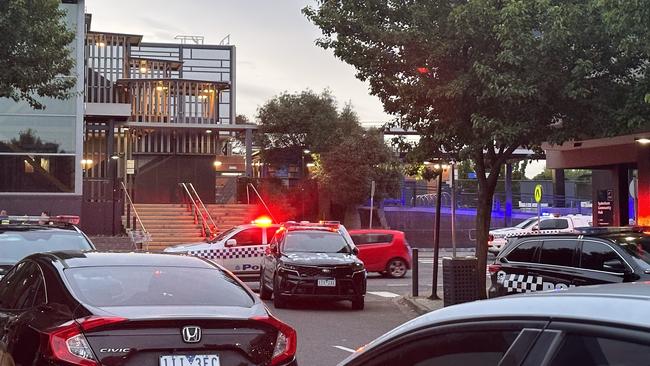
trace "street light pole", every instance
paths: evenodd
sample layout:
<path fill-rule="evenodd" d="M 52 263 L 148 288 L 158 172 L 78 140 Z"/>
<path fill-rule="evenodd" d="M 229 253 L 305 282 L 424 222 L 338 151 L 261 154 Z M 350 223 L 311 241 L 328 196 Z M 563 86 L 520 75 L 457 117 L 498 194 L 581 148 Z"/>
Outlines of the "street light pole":
<path fill-rule="evenodd" d="M 437 175 L 437 192 L 436 205 L 434 234 L 433 271 L 432 294 L 429 298 L 433 300 L 439 300 L 440 298 L 437 293 L 438 281 L 438 271 L 439 249 L 440 229 L 441 191 L 442 181 L 442 177 L 443 167 L 436 167 Z"/>

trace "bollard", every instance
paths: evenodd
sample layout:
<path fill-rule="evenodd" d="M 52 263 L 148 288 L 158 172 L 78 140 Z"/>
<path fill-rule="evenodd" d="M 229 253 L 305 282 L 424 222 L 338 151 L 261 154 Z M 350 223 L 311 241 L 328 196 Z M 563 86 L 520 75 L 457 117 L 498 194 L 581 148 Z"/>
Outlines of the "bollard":
<path fill-rule="evenodd" d="M 411 249 L 412 253 L 412 296 L 415 297 L 419 296 L 419 267 L 418 252 L 418 248 L 413 248 Z"/>

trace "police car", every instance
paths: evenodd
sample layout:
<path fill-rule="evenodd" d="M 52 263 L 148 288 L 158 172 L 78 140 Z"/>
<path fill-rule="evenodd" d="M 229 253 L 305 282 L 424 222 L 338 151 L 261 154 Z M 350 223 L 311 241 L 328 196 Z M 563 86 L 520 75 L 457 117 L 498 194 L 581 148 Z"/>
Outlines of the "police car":
<path fill-rule="evenodd" d="M 86 251 L 96 249 L 89 238 L 76 226 L 80 220 L 78 216 L 64 215 L 57 216 L 0 216 L 0 278 L 21 259 L 35 253 L 72 250 L 77 251 Z"/>
<path fill-rule="evenodd" d="M 525 235 L 510 241 L 495 259 L 494 263 L 488 266 L 492 282 L 489 292 L 489 297 L 495 297 L 519 293 L 564 289 L 577 286 L 640 281 L 650 281 L 650 231 L 646 228 L 621 227 L 623 228 L 592 228 L 578 229 L 577 234 L 533 234 Z"/>
<path fill-rule="evenodd" d="M 490 230 L 488 244 L 488 251 L 494 254 L 498 254 L 506 243 L 510 237 L 521 235 L 526 233 L 537 232 L 545 234 L 550 234 L 564 232 L 570 233 L 579 228 L 592 227 L 592 217 L 578 214 L 573 214 L 562 216 L 555 214 L 545 214 L 539 218 L 537 216 L 529 218 L 514 227 L 510 227 Z"/>
<path fill-rule="evenodd" d="M 270 241 L 280 225 L 274 224 L 269 218 L 261 217 L 249 224 L 236 226 L 219 234 L 215 239 L 207 242 L 179 245 L 166 248 L 163 252 L 172 253 L 181 253 L 201 257 L 223 266 L 244 281 L 255 281 L 259 279 L 261 261 L 264 256 Z"/>

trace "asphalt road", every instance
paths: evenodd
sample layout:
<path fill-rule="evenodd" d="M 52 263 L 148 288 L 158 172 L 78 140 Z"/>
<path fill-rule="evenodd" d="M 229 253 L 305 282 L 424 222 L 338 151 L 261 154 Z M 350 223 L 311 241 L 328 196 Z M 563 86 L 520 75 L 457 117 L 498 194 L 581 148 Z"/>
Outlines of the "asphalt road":
<path fill-rule="evenodd" d="M 389 279 L 375 273 L 369 273 L 365 307 L 364 311 L 355 311 L 350 309 L 350 302 L 310 302 L 302 301 L 294 303 L 287 309 L 275 309 L 271 301 L 266 302 L 269 309 L 279 318 L 294 327 L 298 333 L 298 360 L 300 365 L 319 366 L 332 366 L 343 360 L 355 350 L 395 327 L 418 316 L 415 312 L 400 299 L 401 296 L 411 294 L 412 277 L 410 272 L 402 279 Z M 419 269 L 420 283 L 420 296 L 427 296 L 431 294 L 432 271 L 433 259 L 430 253 L 420 253 Z M 442 297 L 442 269 L 440 265 L 438 284 L 438 295 Z M 257 290 L 257 284 L 251 282 L 252 289 Z"/>

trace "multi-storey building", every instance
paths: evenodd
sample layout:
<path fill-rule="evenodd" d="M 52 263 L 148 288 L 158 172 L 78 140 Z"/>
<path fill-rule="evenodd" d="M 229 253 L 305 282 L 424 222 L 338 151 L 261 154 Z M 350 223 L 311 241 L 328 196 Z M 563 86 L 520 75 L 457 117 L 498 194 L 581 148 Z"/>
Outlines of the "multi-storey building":
<path fill-rule="evenodd" d="M 236 48 L 231 45 L 208 45 L 192 43 L 144 43 L 140 35 L 96 31 L 91 28 L 92 17 L 87 14 L 85 42 L 85 80 L 84 99 L 85 103 L 84 170 L 84 218 L 104 217 L 106 212 L 112 212 L 115 226 L 119 226 L 119 210 L 114 193 L 125 188 L 136 203 L 167 203 L 180 202 L 183 193 L 178 184 L 182 182 L 192 182 L 202 199 L 209 203 L 215 200 L 215 162 L 217 157 L 229 154 L 229 141 L 235 133 L 244 133 L 249 156 L 244 173 L 250 175 L 251 167 L 250 157 L 253 125 L 235 124 Z M 99 231 L 110 231 L 106 228 Z"/>
<path fill-rule="evenodd" d="M 66 0 L 59 6 L 67 12 L 65 21 L 69 28 L 76 31 L 76 38 L 70 46 L 72 56 L 76 61 L 76 66 L 71 75 L 77 76 L 74 97 L 66 100 L 59 100 L 51 98 L 37 98 L 46 108 L 42 110 L 35 110 L 26 102 L 16 102 L 12 99 L 0 98 L 0 210 L 7 210 L 9 214 L 39 214 L 43 211 L 63 213 L 80 214 L 82 203 L 82 171 L 80 164 L 82 158 L 84 119 L 83 111 L 84 63 L 84 0 Z"/>
<path fill-rule="evenodd" d="M 252 135 L 255 125 L 235 124 L 236 50 L 233 45 L 207 45 L 181 41 L 199 37 L 188 37 L 176 43 L 144 43 L 141 35 L 99 31 L 92 29 L 92 15 L 83 13 L 83 1 L 61 4 L 68 12 L 68 23 L 77 29 L 77 40 L 73 47 L 77 60 L 78 97 L 68 101 L 48 101 L 45 112 L 31 110 L 26 104 L 3 100 L 0 109 L 0 207 L 14 212 L 36 214 L 44 210 L 57 214 L 64 213 L 81 214 L 83 227 L 90 233 L 116 234 L 120 229 L 126 191 L 136 203 L 173 203 L 182 201 L 181 182 L 191 182 L 206 203 L 215 202 L 215 181 L 219 176 L 214 161 L 227 161 L 230 174 L 251 174 Z M 234 135 L 245 136 L 246 158 L 242 164 L 229 156 Z M 31 137 L 36 143 L 19 143 Z"/>

